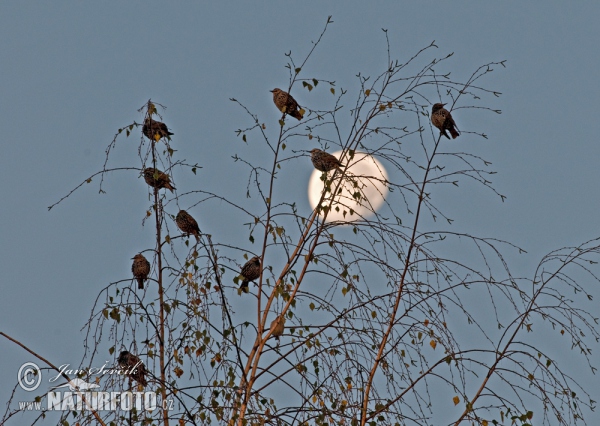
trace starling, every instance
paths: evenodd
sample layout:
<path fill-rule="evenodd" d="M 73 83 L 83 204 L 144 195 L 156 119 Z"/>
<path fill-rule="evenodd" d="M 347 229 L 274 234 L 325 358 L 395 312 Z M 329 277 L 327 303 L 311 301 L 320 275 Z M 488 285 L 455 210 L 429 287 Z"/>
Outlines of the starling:
<path fill-rule="evenodd" d="M 157 141 L 162 138 L 166 137 L 166 138 L 170 139 L 170 135 L 174 134 L 168 130 L 167 126 L 163 123 L 159 121 L 154 120 L 149 117 L 147 117 L 144 122 L 142 129 L 142 133 L 149 139 L 153 141 Z"/>
<path fill-rule="evenodd" d="M 443 135 L 447 138 L 450 139 L 445 130 L 449 130 L 453 140 L 460 135 L 459 134 L 455 127 L 456 124 L 450 112 L 444 108 L 445 104 L 437 103 L 433 105 L 432 110 L 431 121 L 434 126 L 438 128 Z"/>
<path fill-rule="evenodd" d="M 303 117 L 303 111 L 293 97 L 287 93 L 278 88 L 276 88 L 270 91 L 273 93 L 273 100 L 277 108 L 283 113 L 290 115 L 300 121 Z"/>
<path fill-rule="evenodd" d="M 148 276 L 150 272 L 150 264 L 146 258 L 140 253 L 135 255 L 133 259 L 132 270 L 133 276 L 137 279 L 138 283 L 138 289 L 143 289 L 144 285 L 144 281 L 147 280 Z"/>
<path fill-rule="evenodd" d="M 139 384 L 145 387 L 147 384 L 146 376 L 148 372 L 145 367 L 141 360 L 136 356 L 132 354 L 127 351 L 122 351 L 119 356 L 117 360 L 120 367 L 125 370 L 123 373 L 133 379 Z"/>
<path fill-rule="evenodd" d="M 259 278 L 262 270 L 260 258 L 258 256 L 254 256 L 243 266 L 241 270 L 241 274 L 244 278 L 240 287 L 241 290 L 247 293 L 249 292 L 249 282 L 255 280 Z"/>
<path fill-rule="evenodd" d="M 337 168 L 345 167 L 336 157 L 319 149 L 316 148 L 311 150 L 311 160 L 313 164 L 316 169 L 323 172 L 327 172 Z"/>
<path fill-rule="evenodd" d="M 271 323 L 270 328 L 272 331 L 271 335 L 273 338 L 274 336 L 277 341 L 279 341 L 279 337 L 283 334 L 285 325 L 285 317 L 282 315 L 280 315 Z"/>
<path fill-rule="evenodd" d="M 164 188 L 169 189 L 172 193 L 176 188 L 172 186 L 169 175 L 157 169 L 151 168 L 145 168 L 143 172 L 145 182 L 150 186 L 160 189 Z"/>
<path fill-rule="evenodd" d="M 188 212 L 184 210 L 180 210 L 176 217 L 176 223 L 178 227 L 183 233 L 188 234 L 193 234 L 196 238 L 197 241 L 199 241 L 200 230 L 197 222 Z"/>

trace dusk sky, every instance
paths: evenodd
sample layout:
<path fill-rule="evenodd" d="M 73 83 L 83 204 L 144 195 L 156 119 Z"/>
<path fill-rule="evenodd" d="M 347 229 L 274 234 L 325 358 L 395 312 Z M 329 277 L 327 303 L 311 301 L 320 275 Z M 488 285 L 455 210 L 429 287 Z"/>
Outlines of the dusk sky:
<path fill-rule="evenodd" d="M 458 126 L 485 132 L 487 140 L 466 134 L 451 142 L 494 163 L 493 187 L 508 198 L 503 202 L 491 192 L 468 186 L 457 195 L 440 193 L 439 201 L 454 220 L 455 230 L 510 241 L 528 252 L 510 259 L 517 276 L 531 276 L 541 258 L 552 250 L 600 237 L 600 198 L 598 194 L 600 145 L 596 128 L 596 100 L 600 99 L 599 2 L 502 2 L 384 2 L 188 2 L 23 2 L 0 3 L 0 32 L 1 46 L 0 127 L 4 129 L 0 174 L 3 181 L 0 230 L 3 296 L 0 300 L 0 329 L 57 364 L 81 362 L 83 329 L 98 292 L 111 282 L 131 277 L 132 255 L 154 244 L 151 229 L 141 226 L 148 203 L 146 185 L 135 171 L 112 172 L 105 177 L 104 194 L 98 194 L 98 177 L 48 212 L 49 207 L 104 165 L 105 151 L 119 127 L 144 120 L 138 110 L 150 99 L 168 107 L 160 112 L 174 134 L 172 142 L 179 158 L 200 165 L 197 175 L 187 174 L 176 181 L 183 188 L 205 188 L 244 200 L 249 173 L 232 156 L 259 157 L 251 141 L 244 143 L 234 130 L 253 125 L 244 111 L 229 98 L 238 100 L 271 125 L 266 131 L 276 132 L 279 115 L 272 102 L 271 88 L 288 86 L 289 72 L 285 67 L 288 51 L 298 60 L 307 55 L 330 14 L 333 21 L 306 70 L 307 76 L 336 81 L 336 87 L 357 91 L 356 74 L 377 75 L 386 69 L 386 41 L 382 28 L 388 30 L 392 57 L 404 61 L 435 40 L 438 58 L 454 52 L 445 67 L 463 81 L 481 64 L 506 60 L 506 68 L 498 67 L 485 79 L 485 86 L 503 94 L 489 103 L 503 114 L 471 115 L 454 113 Z M 193 210 L 202 229 L 225 240 L 247 245 L 247 226 L 213 203 Z M 20 364 L 34 359 L 8 340 L 1 340 L 0 402 L 4 405 L 15 383 Z M 139 167 L 136 137 L 120 140 L 109 162 L 110 167 Z M 310 209 L 306 189 L 312 168 L 307 156 L 306 167 L 294 166 L 295 175 L 289 184 L 300 209 Z M 325 92 L 310 93 L 299 85 L 292 92 L 300 103 L 318 109 Z M 556 341 L 556 352 L 564 362 L 579 362 L 568 341 Z M 597 314 L 600 292 L 592 281 L 587 288 L 596 298 L 581 307 Z M 578 376 L 593 394 L 600 383 L 587 369 Z M 185 197 L 179 204 L 185 209 L 198 200 Z M 600 424 L 599 414 L 589 416 L 587 424 Z M 592 358 L 599 362 L 597 344 Z"/>

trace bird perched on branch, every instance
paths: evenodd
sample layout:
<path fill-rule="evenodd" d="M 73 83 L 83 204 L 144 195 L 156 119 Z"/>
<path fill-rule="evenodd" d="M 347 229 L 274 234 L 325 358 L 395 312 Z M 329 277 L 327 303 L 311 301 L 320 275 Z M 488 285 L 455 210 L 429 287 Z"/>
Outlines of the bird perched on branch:
<path fill-rule="evenodd" d="M 144 289 L 144 281 L 147 280 L 148 276 L 150 272 L 150 264 L 146 258 L 140 253 L 133 257 L 132 272 L 138 283 L 138 289 Z"/>
<path fill-rule="evenodd" d="M 132 354 L 127 351 L 122 351 L 117 359 L 118 365 L 127 371 L 123 371 L 124 374 L 133 379 L 139 384 L 145 387 L 147 384 L 146 376 L 148 372 L 145 367 L 141 360 L 136 356 Z"/>
<path fill-rule="evenodd" d="M 196 238 L 197 241 L 199 241 L 200 232 L 198 224 L 196 220 L 188 213 L 184 210 L 180 210 L 176 217 L 176 223 L 178 227 L 183 233 L 188 234 L 193 234 Z"/>
<path fill-rule="evenodd" d="M 169 189 L 172 193 L 176 188 L 172 186 L 169 175 L 166 174 L 158 169 L 151 168 L 147 168 L 143 170 L 144 179 L 147 184 L 152 187 L 160 189 L 164 188 Z"/>
<path fill-rule="evenodd" d="M 142 133 L 149 139 L 153 141 L 157 141 L 162 138 L 166 138 L 170 139 L 170 136 L 174 134 L 168 130 L 167 126 L 163 123 L 159 121 L 154 120 L 148 116 L 144 122 L 142 129 Z"/>
<path fill-rule="evenodd" d="M 254 256 L 242 267 L 241 272 L 243 279 L 240 289 L 246 293 L 250 292 L 249 291 L 249 282 L 255 280 L 259 278 L 262 270 L 260 258 L 258 256 Z"/>
<path fill-rule="evenodd" d="M 447 138 L 450 139 L 445 130 L 449 130 L 453 140 L 454 139 L 459 136 L 459 132 L 456 129 L 456 124 L 450 112 L 443 107 L 447 104 L 435 103 L 432 108 L 431 121 L 434 126 L 438 128 L 443 135 Z"/>
<path fill-rule="evenodd" d="M 280 315 L 271 323 L 270 328 L 272 331 L 271 336 L 274 337 L 278 342 L 280 337 L 283 333 L 285 328 L 285 317 L 282 315 Z"/>
<path fill-rule="evenodd" d="M 304 110 L 300 108 L 298 104 L 294 98 L 289 94 L 285 92 L 278 88 L 276 88 L 270 91 L 273 93 L 273 100 L 276 106 L 281 112 L 289 115 L 299 120 L 303 119 Z"/>
<path fill-rule="evenodd" d="M 345 166 L 336 158 L 336 157 L 328 153 L 316 148 L 315 148 L 310 151 L 311 155 L 311 160 L 313 164 L 316 169 L 323 172 L 327 172 L 337 168 L 339 169 Z"/>

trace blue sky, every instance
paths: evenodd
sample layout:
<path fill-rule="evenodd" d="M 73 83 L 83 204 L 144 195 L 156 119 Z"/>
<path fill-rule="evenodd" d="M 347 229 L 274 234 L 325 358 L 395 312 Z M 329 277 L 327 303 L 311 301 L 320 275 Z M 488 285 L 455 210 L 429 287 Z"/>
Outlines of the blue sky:
<path fill-rule="evenodd" d="M 407 58 L 435 39 L 440 56 L 455 52 L 447 66 L 464 78 L 484 62 L 507 60 L 506 68 L 492 74 L 485 84 L 504 94 L 494 104 L 503 114 L 486 116 L 486 122 L 472 123 L 456 114 L 458 125 L 482 130 L 490 137 L 486 140 L 465 137 L 457 140 L 495 165 L 494 187 L 508 198 L 504 202 L 477 188 L 458 197 L 439 195 L 457 228 L 480 236 L 503 238 L 521 246 L 529 253 L 515 258 L 513 266 L 522 274 L 531 274 L 542 255 L 554 249 L 583 242 L 600 235 L 597 159 L 599 155 L 595 101 L 600 98 L 598 39 L 599 3 L 548 2 L 544 3 L 455 1 L 451 2 L 211 2 L 69 2 L 4 2 L 0 4 L 0 36 L 1 42 L 0 128 L 4 129 L 0 173 L 3 184 L 0 229 L 3 296 L 0 300 L 0 329 L 60 364 L 80 361 L 83 325 L 98 291 L 110 282 L 129 277 L 132 256 L 141 248 L 152 246 L 152 234 L 140 226 L 147 203 L 143 183 L 134 172 L 109 174 L 104 195 L 98 195 L 97 179 L 51 211 L 46 209 L 82 180 L 102 167 L 105 149 L 119 127 L 142 119 L 137 110 L 150 98 L 167 106 L 163 116 L 174 133 L 179 156 L 203 167 L 196 176 L 182 177 L 181 186 L 205 185 L 234 197 L 245 197 L 247 174 L 232 162 L 232 154 L 253 156 L 252 144 L 245 145 L 233 132 L 250 124 L 248 118 L 229 98 L 235 97 L 262 117 L 275 116 L 269 89 L 288 85 L 285 53 L 291 51 L 299 59 L 307 53 L 330 14 L 334 22 L 306 70 L 308 75 L 336 81 L 336 87 L 356 88 L 355 74 L 375 75 L 385 67 L 385 40 L 381 28 L 387 29 L 394 57 Z M 200 226 L 233 241 L 243 224 L 229 222 L 226 211 L 197 211 Z M 0 383 L 14 383 L 19 365 L 30 358 L 19 348 L 3 340 Z M 115 151 L 111 166 L 135 164 L 135 151 L 122 143 Z M 308 206 L 304 189 L 312 168 L 297 176 L 301 206 Z M 597 312 L 598 288 L 589 289 L 597 299 L 583 308 Z M 309 94 L 298 87 L 296 98 L 310 103 Z M 588 378 L 590 387 L 600 387 L 597 377 Z M 0 389 L 0 400 L 5 401 L 9 389 Z"/>

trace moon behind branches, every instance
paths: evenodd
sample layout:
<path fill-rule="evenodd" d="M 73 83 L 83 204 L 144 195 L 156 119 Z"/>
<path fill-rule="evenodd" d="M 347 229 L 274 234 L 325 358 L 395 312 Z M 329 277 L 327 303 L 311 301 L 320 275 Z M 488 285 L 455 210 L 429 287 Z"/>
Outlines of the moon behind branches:
<path fill-rule="evenodd" d="M 357 151 L 354 155 L 347 170 L 347 176 L 340 195 L 335 198 L 342 203 L 334 202 L 331 210 L 327 216 L 327 221 L 344 221 L 349 222 L 370 216 L 381 207 L 389 190 L 383 182 L 387 182 L 388 175 L 382 164 L 374 157 L 366 153 Z M 322 172 L 315 169 L 309 178 L 308 189 L 308 196 L 311 207 L 315 210 L 321 197 L 323 186 L 323 181 L 321 181 Z M 356 191 L 360 188 L 361 198 L 358 202 L 352 196 Z M 327 194 L 322 206 L 328 206 L 331 194 Z M 338 170 L 335 181 L 330 185 L 333 189 L 341 174 Z M 354 188 L 353 183 L 348 179 L 353 179 L 359 181 L 359 188 Z M 342 151 L 331 153 L 339 159 Z M 350 209 L 354 210 L 354 214 L 350 215 Z M 346 163 L 349 159 L 345 158 L 342 162 Z M 333 172 L 328 172 L 329 179 Z M 338 206 L 340 211 L 335 211 Z"/>

